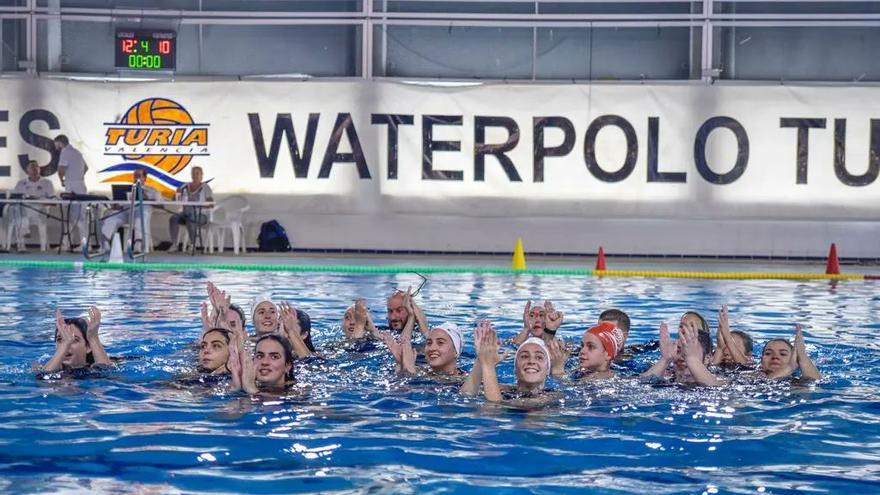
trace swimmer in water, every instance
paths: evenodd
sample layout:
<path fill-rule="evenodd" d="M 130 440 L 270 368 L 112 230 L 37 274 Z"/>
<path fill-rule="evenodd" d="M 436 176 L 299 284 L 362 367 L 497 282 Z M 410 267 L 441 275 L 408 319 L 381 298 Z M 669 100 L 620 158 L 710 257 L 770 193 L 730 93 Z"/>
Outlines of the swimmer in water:
<path fill-rule="evenodd" d="M 579 380 L 599 380 L 611 378 L 616 374 L 609 369 L 611 364 L 623 347 L 624 338 L 622 330 L 617 328 L 615 324 L 609 321 L 604 321 L 586 331 L 583 336 L 581 348 L 579 355 Z M 556 377 L 565 377 L 564 363 L 568 355 L 560 344 L 553 342 L 548 345 L 552 359 L 552 365 L 551 374 Z"/>
<path fill-rule="evenodd" d="M 229 373 L 228 362 L 230 355 L 230 346 L 232 339 L 232 332 L 225 328 L 216 327 L 211 329 L 203 334 L 200 342 L 198 358 L 199 362 L 198 368 L 199 372 L 214 375 L 219 375 Z"/>
<path fill-rule="evenodd" d="M 660 325 L 660 347 L 661 357 L 652 367 L 640 376 L 644 378 L 650 376 L 665 378 L 668 369 L 672 364 L 672 377 L 676 383 L 695 383 L 708 386 L 716 386 L 723 383 L 705 367 L 711 358 L 711 341 L 708 333 L 701 330 L 696 319 L 682 317 L 679 329 L 678 339 L 674 341 L 670 338 L 668 327 L 665 322 Z"/>
<path fill-rule="evenodd" d="M 724 305 L 719 312 L 717 337 L 716 338 L 717 346 L 712 360 L 712 364 L 725 367 L 750 366 L 754 365 L 754 360 L 752 356 L 753 348 L 753 342 L 751 338 L 747 333 L 740 331 L 731 331 L 729 325 L 728 307 Z"/>
<path fill-rule="evenodd" d="M 475 344 L 477 352 L 477 359 L 461 390 L 462 395 L 478 395 L 482 383 L 484 397 L 491 402 L 496 402 L 525 399 L 527 405 L 544 405 L 556 398 L 555 394 L 545 389 L 545 383 L 551 369 L 550 352 L 547 346 L 541 338 L 530 337 L 520 345 L 516 352 L 514 363 L 516 378 L 516 385 L 499 385 L 497 378 L 496 366 L 508 356 L 499 352 L 500 343 L 496 332 L 489 321 L 481 320 L 475 330 Z"/>
<path fill-rule="evenodd" d="M 311 322 L 308 314 L 295 308 L 287 302 L 281 302 L 279 305 L 279 322 L 282 333 L 286 338 L 297 358 L 302 359 L 316 354 L 316 350 L 312 342 L 311 331 Z"/>
<path fill-rule="evenodd" d="M 529 338 L 534 337 L 542 339 L 546 343 L 548 343 L 556 338 L 556 333 L 563 322 L 564 317 L 563 313 L 556 310 L 551 301 L 546 300 L 543 305 L 532 305 L 531 299 L 526 302 L 523 314 L 523 326 L 519 334 L 512 339 L 514 345 L 519 346 Z"/>
<path fill-rule="evenodd" d="M 463 376 L 464 372 L 457 366 L 462 347 L 462 332 L 455 323 L 445 322 L 429 330 L 426 340 L 424 352 L 429 366 L 429 374 L 444 376 Z M 415 362 L 416 353 L 412 346 L 411 339 L 414 322 L 413 312 L 410 312 L 399 342 L 388 332 L 381 334 L 382 339 L 395 359 L 396 364 L 395 368 L 397 373 L 413 375 L 417 373 Z"/>
<path fill-rule="evenodd" d="M 415 324 L 419 331 L 426 337 L 430 328 L 428 325 L 424 312 L 412 299 L 411 291 L 409 289 L 405 292 L 397 290 L 388 298 L 386 307 L 387 311 L 387 326 L 379 330 L 391 331 L 397 333 L 402 332 L 407 320 L 410 315 L 410 311 L 414 312 L 413 316 L 415 320 Z"/>
<path fill-rule="evenodd" d="M 254 339 L 258 339 L 266 335 L 277 334 L 284 336 L 288 339 L 290 345 L 298 358 L 303 358 L 314 355 L 316 351 L 311 338 L 311 321 L 309 315 L 304 311 L 295 308 L 285 301 L 276 305 L 268 295 L 264 294 L 256 297 L 252 305 L 252 316 L 256 333 Z"/>
<path fill-rule="evenodd" d="M 761 365 L 761 370 L 769 379 L 778 379 L 791 376 L 799 369 L 801 373 L 801 378 L 809 380 L 821 380 L 821 374 L 807 354 L 801 326 L 796 324 L 793 345 L 784 339 L 774 339 L 767 342 L 762 352 Z"/>
<path fill-rule="evenodd" d="M 55 311 L 55 336 L 56 350 L 54 356 L 47 362 L 36 370 L 41 373 L 53 373 L 57 371 L 83 369 L 101 365 L 110 365 L 111 361 L 100 340 L 99 333 L 101 313 L 97 307 L 91 306 L 88 312 L 88 319 L 82 318 L 64 318 L 60 310 Z"/>
<path fill-rule="evenodd" d="M 232 377 L 232 391 L 242 390 L 249 395 L 263 393 L 282 393 L 286 391 L 294 384 L 293 363 L 294 359 L 292 350 L 288 341 L 283 336 L 276 334 L 269 334 L 260 337 L 257 341 L 253 355 L 249 355 L 239 338 L 234 337 L 234 343 L 230 348 L 229 366 Z"/>
<path fill-rule="evenodd" d="M 261 294 L 256 297 L 251 305 L 252 319 L 257 338 L 270 334 L 277 333 L 279 326 L 278 309 L 268 294 Z"/>
<path fill-rule="evenodd" d="M 380 340 L 381 338 L 377 329 L 373 322 L 364 299 L 357 299 L 352 305 L 347 308 L 343 316 L 342 327 L 343 334 L 346 340 L 350 340 L 373 339 Z"/>

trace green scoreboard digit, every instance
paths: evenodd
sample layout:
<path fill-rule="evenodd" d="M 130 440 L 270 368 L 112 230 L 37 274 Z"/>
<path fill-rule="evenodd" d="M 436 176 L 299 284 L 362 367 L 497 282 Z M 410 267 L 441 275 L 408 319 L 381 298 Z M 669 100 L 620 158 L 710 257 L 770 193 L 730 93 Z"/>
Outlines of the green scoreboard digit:
<path fill-rule="evenodd" d="M 176 67 L 176 33 L 169 31 L 135 30 L 117 30 L 116 35 L 115 64 L 116 69 L 155 71 L 173 71 Z"/>

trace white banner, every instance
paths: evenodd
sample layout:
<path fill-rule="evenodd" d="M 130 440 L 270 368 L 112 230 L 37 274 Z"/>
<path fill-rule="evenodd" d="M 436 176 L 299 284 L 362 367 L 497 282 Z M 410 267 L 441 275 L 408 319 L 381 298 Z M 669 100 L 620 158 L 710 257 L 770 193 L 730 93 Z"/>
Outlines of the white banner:
<path fill-rule="evenodd" d="M 217 195 L 245 194 L 254 202 L 255 220 L 283 216 L 292 210 L 301 221 L 327 215 L 384 221 L 405 217 L 387 232 L 361 236 L 357 242 L 314 224 L 295 244 L 316 247 L 389 248 L 384 236 L 395 236 L 398 248 L 421 249 L 445 240 L 437 249 L 478 250 L 505 248 L 510 237 L 497 242 L 447 241 L 456 229 L 427 241 L 406 240 L 413 216 L 446 226 L 450 217 L 566 220 L 568 230 L 586 227 L 580 221 L 674 222 L 765 222 L 794 221 L 857 222 L 876 219 L 880 189 L 880 88 L 668 85 L 487 85 L 444 87 L 375 82 L 299 82 L 90 83 L 37 80 L 3 80 L 0 89 L 0 188 L 12 189 L 28 159 L 38 160 L 46 176 L 55 177 L 56 159 L 50 152 L 54 135 L 65 134 L 90 164 L 86 179 L 90 192 L 109 191 L 109 184 L 129 182 L 132 168 L 149 168 L 156 185 L 169 191 L 188 180 L 192 166 L 201 166 Z M 562 239 L 554 244 L 541 240 L 541 251 L 581 252 L 593 249 Z M 645 252 L 676 249 L 661 242 L 650 246 L 618 251 Z M 476 232 L 486 234 L 484 221 L 472 220 Z"/>

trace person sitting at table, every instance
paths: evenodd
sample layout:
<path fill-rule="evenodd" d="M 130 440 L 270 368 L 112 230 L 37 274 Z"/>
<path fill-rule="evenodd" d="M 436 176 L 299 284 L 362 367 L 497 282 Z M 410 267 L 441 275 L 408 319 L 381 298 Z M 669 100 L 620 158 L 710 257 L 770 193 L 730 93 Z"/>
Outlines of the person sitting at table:
<path fill-rule="evenodd" d="M 110 247 L 110 242 L 114 233 L 121 227 L 128 224 L 131 212 L 129 207 L 113 206 L 117 211 L 103 219 L 101 227 L 102 239 L 102 247 L 104 251 L 108 251 Z M 133 173 L 133 193 L 138 184 L 142 188 L 143 198 L 144 201 L 156 201 L 161 199 L 161 193 L 157 190 L 146 185 L 148 173 L 147 169 L 136 169 Z M 141 249 L 144 249 L 140 218 L 140 213 L 136 208 L 135 212 L 134 239 L 135 245 L 140 242 L 141 244 Z M 142 205 L 143 211 L 143 223 L 146 229 L 150 229 L 152 207 L 148 205 Z"/>
<path fill-rule="evenodd" d="M 201 207 L 191 206 L 184 206 L 182 212 L 171 216 L 169 220 L 169 231 L 172 245 L 168 252 L 178 251 L 177 239 L 180 225 L 185 225 L 188 231 L 190 240 L 195 247 L 196 239 L 196 228 L 200 228 L 208 223 L 208 217 Z M 185 202 L 213 202 L 213 194 L 209 184 L 202 182 L 203 172 L 202 167 L 194 166 L 191 170 L 191 182 L 183 185 L 177 191 L 179 200 Z"/>
<path fill-rule="evenodd" d="M 29 231 L 32 220 L 40 226 L 40 232 L 41 250 L 46 251 L 46 228 L 42 218 L 45 214 L 40 206 L 27 208 L 21 204 L 15 204 L 9 206 L 12 223 L 10 229 L 14 226 L 17 228 L 16 237 L 18 251 L 24 250 L 24 237 Z M 27 166 L 27 177 L 19 180 L 12 192 L 20 195 L 25 199 L 46 199 L 54 196 L 54 186 L 49 179 L 41 177 L 41 170 L 37 160 L 30 160 Z M 7 242 L 11 243 L 11 237 Z"/>

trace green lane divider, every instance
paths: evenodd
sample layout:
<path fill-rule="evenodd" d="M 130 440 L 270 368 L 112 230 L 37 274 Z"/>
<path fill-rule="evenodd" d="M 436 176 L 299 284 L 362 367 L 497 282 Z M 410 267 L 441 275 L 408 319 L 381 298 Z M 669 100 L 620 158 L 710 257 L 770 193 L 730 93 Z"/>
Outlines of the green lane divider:
<path fill-rule="evenodd" d="M 508 274 L 521 274 L 575 276 L 592 276 L 592 270 L 584 269 L 547 268 L 520 270 L 502 267 L 461 267 L 419 266 L 343 265 L 253 264 L 175 263 L 120 263 L 60 261 L 11 260 L 0 260 L 0 267 L 27 267 L 69 269 L 118 270 L 134 271 L 203 270 L 256 271 L 301 272 L 371 273 L 393 274 L 418 272 L 428 274 L 453 273 Z"/>

